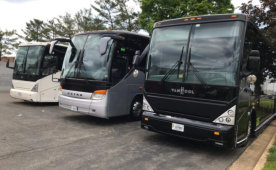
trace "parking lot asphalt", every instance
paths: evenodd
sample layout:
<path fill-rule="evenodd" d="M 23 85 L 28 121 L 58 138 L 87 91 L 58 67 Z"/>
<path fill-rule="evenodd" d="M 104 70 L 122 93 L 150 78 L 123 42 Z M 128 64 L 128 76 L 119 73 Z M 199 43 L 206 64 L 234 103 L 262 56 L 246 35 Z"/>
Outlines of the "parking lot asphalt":
<path fill-rule="evenodd" d="M 217 148 L 207 144 L 190 141 L 146 131 L 141 129 L 139 121 L 131 121 L 126 117 L 121 117 L 108 120 L 101 119 L 62 109 L 59 108 L 57 104 L 35 104 L 13 99 L 9 95 L 10 82 L 11 71 L 4 68 L 4 64 L 1 62 L 0 77 L 0 169 L 187 169 L 198 170 L 202 169 L 207 170 L 211 169 L 219 170 L 228 168 L 239 156 L 245 149 L 245 147 L 234 150 L 225 150 Z"/>

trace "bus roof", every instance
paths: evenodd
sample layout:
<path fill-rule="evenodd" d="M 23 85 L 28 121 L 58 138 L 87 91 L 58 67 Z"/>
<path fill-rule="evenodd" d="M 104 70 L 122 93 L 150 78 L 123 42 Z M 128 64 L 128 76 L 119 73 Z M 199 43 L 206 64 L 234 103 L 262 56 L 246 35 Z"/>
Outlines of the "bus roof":
<path fill-rule="evenodd" d="M 51 44 L 50 42 L 29 42 L 25 43 L 21 43 L 19 46 L 19 47 L 26 46 L 47 46 Z M 55 46 L 60 46 L 67 47 L 67 46 L 62 44 L 58 44 Z"/>
<path fill-rule="evenodd" d="M 213 15 L 209 15 L 195 16 L 180 18 L 163 21 L 162 21 L 155 23 L 154 28 L 170 26 L 187 24 L 200 23 L 211 22 L 230 21 L 237 21 L 235 20 L 243 21 L 247 21 L 249 18 L 249 16 L 244 14 L 217 14 Z"/>
<path fill-rule="evenodd" d="M 151 38 L 148 36 L 144 35 L 133 32 L 126 31 L 120 30 L 97 30 L 93 31 L 90 31 L 82 33 L 75 34 L 78 35 L 93 34 L 115 34 L 120 35 L 124 36 L 123 35 L 127 36 L 128 35 L 137 36 L 143 38 Z"/>

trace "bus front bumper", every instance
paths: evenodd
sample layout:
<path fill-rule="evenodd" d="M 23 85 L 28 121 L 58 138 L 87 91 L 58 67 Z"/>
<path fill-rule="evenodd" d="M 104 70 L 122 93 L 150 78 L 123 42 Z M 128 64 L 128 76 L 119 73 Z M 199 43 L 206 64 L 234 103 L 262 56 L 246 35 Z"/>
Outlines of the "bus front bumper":
<path fill-rule="evenodd" d="M 220 125 L 212 123 L 192 120 L 184 118 L 168 116 L 169 115 L 162 115 L 149 112 L 144 112 L 142 116 L 141 125 L 142 128 L 148 130 L 160 133 L 179 137 L 192 140 L 203 142 L 208 142 L 217 146 L 222 147 L 232 147 L 234 143 L 234 126 Z M 181 131 L 173 130 L 172 125 L 175 124 L 179 125 L 183 128 Z"/>
<path fill-rule="evenodd" d="M 60 95 L 59 98 L 59 107 L 70 110 L 80 112 L 89 115 L 102 118 L 108 118 L 106 108 L 106 99 L 105 99 L 98 101 L 94 101 L 90 99 L 84 99 L 71 97 L 63 95 Z"/>
<path fill-rule="evenodd" d="M 39 98 L 40 99 L 39 93 L 30 91 L 17 89 L 12 88 L 11 90 L 10 88 L 10 96 L 17 99 L 21 99 L 27 101 L 36 102 L 40 102 Z"/>

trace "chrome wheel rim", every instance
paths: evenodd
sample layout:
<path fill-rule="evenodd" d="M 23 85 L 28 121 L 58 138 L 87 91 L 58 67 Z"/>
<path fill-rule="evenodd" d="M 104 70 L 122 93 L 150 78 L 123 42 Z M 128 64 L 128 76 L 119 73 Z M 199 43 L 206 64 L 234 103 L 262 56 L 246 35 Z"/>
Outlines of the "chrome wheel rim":
<path fill-rule="evenodd" d="M 141 102 L 137 101 L 136 100 L 133 104 L 132 108 L 132 112 L 133 116 L 138 117 L 140 117 L 142 110 L 142 106 Z"/>

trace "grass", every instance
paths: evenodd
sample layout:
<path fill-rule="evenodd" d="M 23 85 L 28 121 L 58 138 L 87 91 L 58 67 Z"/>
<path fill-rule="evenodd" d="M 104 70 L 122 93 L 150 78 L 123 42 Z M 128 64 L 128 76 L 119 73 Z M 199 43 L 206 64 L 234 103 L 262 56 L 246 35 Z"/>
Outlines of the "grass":
<path fill-rule="evenodd" d="M 269 155 L 267 156 L 267 160 L 263 169 L 261 170 L 276 170 L 276 138 L 275 138 L 273 146 L 269 149 Z"/>

